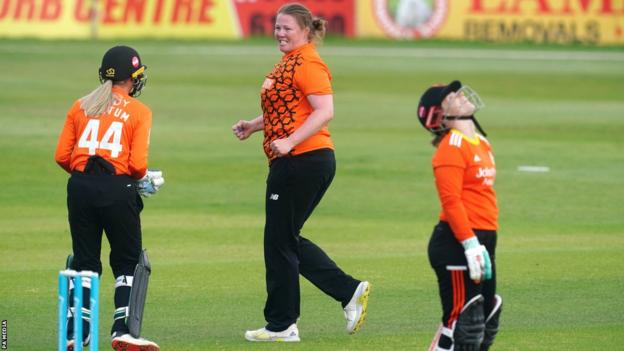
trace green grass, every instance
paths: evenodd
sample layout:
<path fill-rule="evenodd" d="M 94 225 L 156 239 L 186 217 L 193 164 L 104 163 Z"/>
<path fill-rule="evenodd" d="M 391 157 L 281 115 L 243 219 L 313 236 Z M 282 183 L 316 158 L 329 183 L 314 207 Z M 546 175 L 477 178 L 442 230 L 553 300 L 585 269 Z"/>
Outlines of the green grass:
<path fill-rule="evenodd" d="M 478 115 L 496 152 L 498 175 L 496 187 L 501 211 L 498 256 L 499 290 L 506 302 L 495 350 L 616 350 L 624 343 L 624 274 L 621 267 L 624 248 L 624 103 L 621 92 L 623 49 L 555 48 L 504 47 L 429 42 L 424 44 L 329 41 L 320 49 L 334 76 L 336 116 L 330 127 L 337 149 L 338 171 L 333 185 L 304 229 L 305 235 L 320 245 L 351 275 L 373 282 L 369 318 L 362 332 L 354 336 L 345 335 L 341 306 L 302 280 L 301 344 L 295 345 L 256 345 L 243 341 L 243 330 L 263 326 L 262 309 L 265 297 L 262 243 L 264 183 L 267 171 L 259 134 L 242 143 L 231 136 L 230 127 L 236 120 L 258 116 L 261 80 L 280 56 L 273 44 L 262 40 L 247 42 L 131 42 L 141 53 L 148 67 L 149 83 L 141 99 L 154 109 L 150 165 L 164 169 L 167 183 L 158 195 L 147 200 L 142 216 L 145 244 L 154 266 L 142 334 L 158 342 L 164 350 L 425 350 L 441 315 L 435 278 L 426 258 L 426 245 L 439 210 L 431 173 L 429 137 L 414 118 L 418 97 L 429 84 L 460 78 L 479 92 L 488 106 Z M 70 103 L 96 86 L 99 61 L 111 42 L 11 41 L 0 41 L 0 162 L 0 277 L 0 319 L 7 320 L 9 350 L 51 350 L 56 346 L 56 276 L 71 248 L 65 209 L 66 174 L 52 161 L 57 139 Z M 113 282 L 106 245 L 102 256 L 105 267 L 101 295 L 101 349 L 107 349 L 112 312 Z M 517 170 L 520 165 L 550 166 L 549 173 L 524 173 Z M 480 59 L 462 58 L 463 52 L 484 53 Z M 502 57 L 510 51 L 519 56 L 509 60 Z"/>

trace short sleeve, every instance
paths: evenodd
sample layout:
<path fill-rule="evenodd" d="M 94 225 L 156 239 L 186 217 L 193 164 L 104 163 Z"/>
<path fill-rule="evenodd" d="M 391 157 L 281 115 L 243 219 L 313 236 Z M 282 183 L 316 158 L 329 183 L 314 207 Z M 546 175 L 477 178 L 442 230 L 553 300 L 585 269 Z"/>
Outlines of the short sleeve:
<path fill-rule="evenodd" d="M 298 88 L 305 96 L 312 95 L 325 95 L 333 93 L 331 85 L 331 74 L 327 66 L 321 61 L 306 61 L 300 66 L 297 69 L 294 76 L 295 84 Z"/>

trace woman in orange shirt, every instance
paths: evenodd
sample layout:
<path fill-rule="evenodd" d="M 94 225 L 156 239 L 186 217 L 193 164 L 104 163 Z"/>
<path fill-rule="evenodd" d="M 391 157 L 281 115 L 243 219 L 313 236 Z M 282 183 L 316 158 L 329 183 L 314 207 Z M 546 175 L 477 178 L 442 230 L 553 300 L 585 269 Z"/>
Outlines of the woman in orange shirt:
<path fill-rule="evenodd" d="M 69 111 L 56 148 L 55 159 L 59 166 L 71 174 L 67 187 L 67 204 L 73 251 L 73 259 L 69 268 L 79 271 L 88 270 L 102 274 L 102 265 L 100 259 L 102 235 L 104 230 L 111 248 L 110 265 L 116 279 L 114 301 L 116 310 L 112 327 L 112 348 L 118 350 L 159 351 L 158 345 L 146 339 L 132 337 L 126 324 L 126 319 L 134 273 L 142 250 L 140 216 L 143 205 L 140 195 L 147 196 L 153 195 L 164 182 L 160 171 L 148 171 L 147 162 L 152 113 L 148 107 L 135 98 L 140 94 L 146 81 L 145 68 L 136 50 L 126 46 L 117 46 L 108 50 L 103 57 L 99 73 L 101 85 L 89 94 L 74 102 Z M 83 318 L 83 340 L 85 345 L 89 343 L 89 300 L 85 298 Z M 74 349 L 72 313 L 70 308 L 68 328 L 68 350 Z M 83 284 L 83 296 L 89 296 L 89 285 Z M 70 295 L 74 292 L 71 284 Z"/>
<path fill-rule="evenodd" d="M 418 108 L 418 118 L 422 125 L 434 135 L 433 145 L 437 148 L 432 160 L 436 186 L 442 208 L 439 222 L 434 228 L 428 247 L 429 260 L 437 276 L 443 312 L 442 323 L 429 349 L 433 351 L 453 350 L 478 351 L 488 350 L 497 332 L 502 300 L 496 293 L 495 251 L 496 247 L 498 210 L 493 186 L 496 172 L 492 149 L 473 114 L 484 105 L 476 92 L 456 80 L 447 85 L 430 87 L 422 96 Z"/>
<path fill-rule="evenodd" d="M 324 292 L 342 304 L 347 322 L 347 331 L 354 334 L 361 326 L 365 317 L 370 284 L 365 281 L 359 281 L 344 273 L 317 245 L 300 235 L 302 227 L 327 190 L 335 174 L 334 147 L 327 126 L 333 115 L 333 100 L 330 71 L 316 51 L 315 42 L 321 39 L 325 32 L 325 21 L 311 16 L 310 10 L 299 4 L 286 4 L 277 13 L 274 34 L 283 57 L 266 77 L 261 89 L 261 103 L 263 114 L 251 120 L 241 120 L 232 127 L 235 136 L 243 141 L 255 132 L 264 130 L 263 146 L 270 163 L 265 199 L 266 217 L 264 236 L 264 250 L 266 273 L 267 297 L 264 313 L 267 324 L 264 328 L 245 332 L 245 338 L 250 341 L 277 341 L 296 342 L 300 340 L 296 322 L 300 313 L 299 273 Z"/>

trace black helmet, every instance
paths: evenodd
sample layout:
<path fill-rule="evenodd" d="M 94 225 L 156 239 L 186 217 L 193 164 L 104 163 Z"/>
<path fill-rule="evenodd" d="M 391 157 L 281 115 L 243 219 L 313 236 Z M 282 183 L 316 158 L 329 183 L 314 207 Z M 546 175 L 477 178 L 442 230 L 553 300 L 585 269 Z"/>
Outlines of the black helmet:
<path fill-rule="evenodd" d="M 137 51 L 130 47 L 126 46 L 115 46 L 107 51 L 102 58 L 102 63 L 99 72 L 100 81 L 103 82 L 107 80 L 118 81 L 122 81 L 128 79 L 132 79 L 133 84 L 133 88 L 130 93 L 130 96 L 138 96 L 145 84 L 147 79 L 145 73 L 147 66 L 143 65 Z"/>
<path fill-rule="evenodd" d="M 447 128 L 443 125 L 442 103 L 448 94 L 458 91 L 461 87 L 461 82 L 456 80 L 447 85 L 435 85 L 426 90 L 420 99 L 417 114 L 419 120 L 422 126 L 433 134 L 438 135 L 444 132 Z"/>
<path fill-rule="evenodd" d="M 447 85 L 435 85 L 426 90 L 421 97 L 418 106 L 417 116 L 422 126 L 435 135 L 440 135 L 446 132 L 449 128 L 444 125 L 444 120 L 457 119 L 472 119 L 479 131 L 486 137 L 486 134 L 481 127 L 474 116 L 443 116 L 442 103 L 447 96 L 452 92 L 456 92 L 463 88 L 472 95 L 469 98 L 475 97 L 475 102 L 478 101 L 479 109 L 483 106 L 482 102 L 477 94 L 473 90 L 466 86 L 462 86 L 461 81 L 455 80 Z"/>

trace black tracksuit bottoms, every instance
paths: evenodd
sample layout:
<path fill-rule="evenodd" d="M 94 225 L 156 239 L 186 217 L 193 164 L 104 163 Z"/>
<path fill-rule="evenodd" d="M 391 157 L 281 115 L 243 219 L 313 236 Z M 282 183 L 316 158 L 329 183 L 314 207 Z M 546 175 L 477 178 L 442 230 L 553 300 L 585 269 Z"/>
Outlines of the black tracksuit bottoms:
<path fill-rule="evenodd" d="M 305 222 L 318 204 L 332 181 L 335 173 L 335 160 L 333 151 L 329 149 L 321 149 L 295 156 L 278 158 L 272 161 L 267 181 L 266 196 L 266 215 L 264 237 L 264 250 L 266 273 L 267 298 L 264 311 L 268 331 L 283 331 L 298 320 L 300 313 L 300 296 L 299 273 L 325 293 L 344 305 L 348 303 L 360 282 L 342 271 L 328 256 L 323 250 L 309 240 L 301 236 L 300 232 Z"/>

